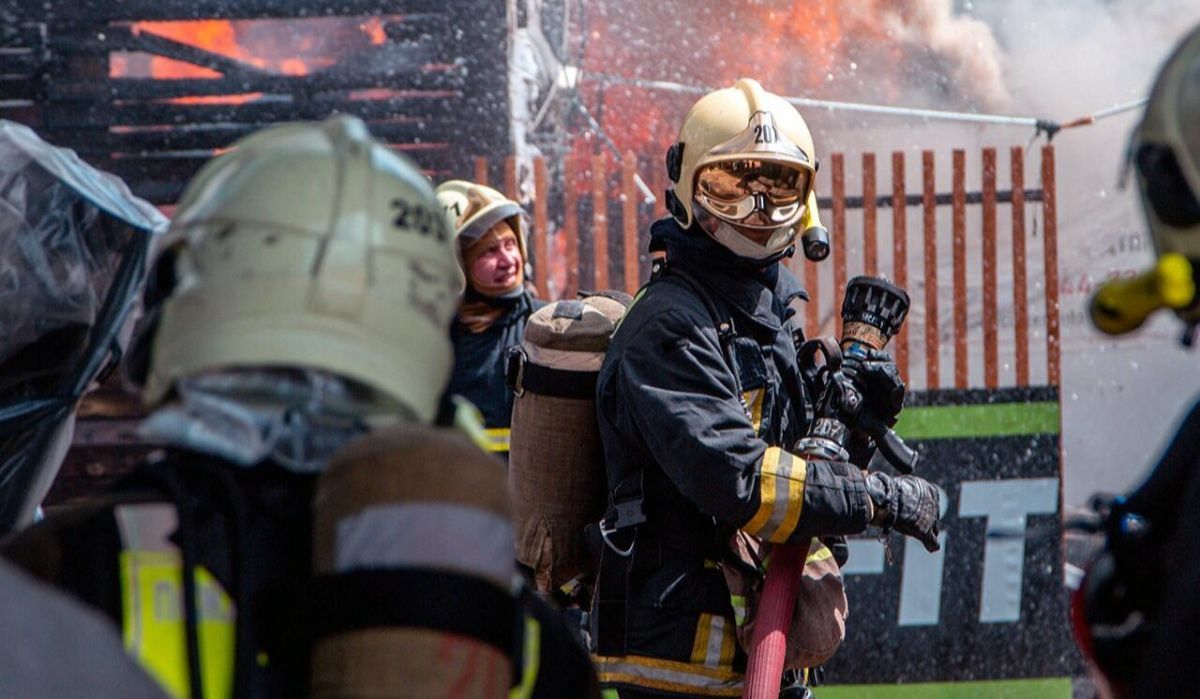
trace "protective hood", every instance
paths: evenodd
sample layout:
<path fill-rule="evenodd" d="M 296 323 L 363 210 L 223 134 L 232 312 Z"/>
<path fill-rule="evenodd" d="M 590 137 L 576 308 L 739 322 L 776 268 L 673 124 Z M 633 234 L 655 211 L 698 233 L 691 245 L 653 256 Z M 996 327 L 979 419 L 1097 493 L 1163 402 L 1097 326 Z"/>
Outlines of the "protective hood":
<path fill-rule="evenodd" d="M 120 354 L 128 334 L 123 332 L 145 272 L 147 253 L 153 234 L 166 228 L 168 221 L 152 205 L 133 196 L 121 180 L 86 165 L 72 151 L 45 144 L 31 129 L 11 122 L 0 121 L 0 326 L 6 330 L 0 340 L 0 534 L 27 523 L 53 481 L 72 436 L 73 409 L 87 388 Z"/>
<path fill-rule="evenodd" d="M 699 280 L 711 291 L 728 302 L 744 319 L 771 331 L 779 330 L 779 319 L 784 312 L 784 306 L 794 298 L 808 299 L 808 295 L 795 277 L 782 265 L 738 257 L 710 237 L 695 224 L 685 230 L 671 216 L 655 221 L 651 228 L 650 252 L 664 258 L 667 265 L 680 267 Z"/>

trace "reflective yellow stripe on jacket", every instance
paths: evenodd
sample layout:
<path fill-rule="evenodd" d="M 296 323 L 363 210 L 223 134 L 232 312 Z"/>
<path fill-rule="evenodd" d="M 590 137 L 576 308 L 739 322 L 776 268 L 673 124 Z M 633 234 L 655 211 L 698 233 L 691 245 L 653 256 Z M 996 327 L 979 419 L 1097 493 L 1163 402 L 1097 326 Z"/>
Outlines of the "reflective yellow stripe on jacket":
<path fill-rule="evenodd" d="M 190 699 L 190 686 L 187 653 L 181 557 L 177 551 L 134 551 L 122 551 L 120 558 L 124 644 L 126 649 L 173 699 Z M 235 611 L 231 600 L 213 576 L 202 567 L 195 570 L 196 582 L 200 662 L 204 699 L 224 699 L 232 695 L 235 632 L 234 621 Z"/>
<path fill-rule="evenodd" d="M 730 619 L 723 616 L 704 613 L 700 617 L 695 635 L 691 657 L 691 662 L 713 668 L 723 668 L 727 669 L 731 667 L 736 645 L 736 631 Z"/>
<path fill-rule="evenodd" d="M 696 696 L 740 696 L 744 676 L 727 668 L 711 668 L 704 665 L 632 655 L 621 657 L 593 656 L 601 684 L 623 684 Z"/>
<path fill-rule="evenodd" d="M 513 688 L 509 695 L 510 699 L 528 699 L 532 697 L 540 669 L 541 645 L 541 626 L 536 618 L 526 615 L 525 620 L 525 628 L 522 665 L 522 672 L 520 684 Z"/>
<path fill-rule="evenodd" d="M 510 436 L 511 430 L 508 428 L 489 428 L 485 430 L 486 438 L 486 450 L 493 453 L 507 453 L 510 449 Z"/>
<path fill-rule="evenodd" d="M 750 419 L 755 435 L 761 435 L 762 413 L 765 395 L 765 389 L 761 388 L 743 392 L 743 402 L 750 414 Z"/>
<path fill-rule="evenodd" d="M 742 529 L 748 533 L 773 543 L 786 543 L 797 527 L 802 511 L 805 482 L 807 468 L 804 460 L 777 447 L 769 447 L 764 453 L 759 469 L 760 475 L 759 483 L 760 505 L 752 518 Z"/>

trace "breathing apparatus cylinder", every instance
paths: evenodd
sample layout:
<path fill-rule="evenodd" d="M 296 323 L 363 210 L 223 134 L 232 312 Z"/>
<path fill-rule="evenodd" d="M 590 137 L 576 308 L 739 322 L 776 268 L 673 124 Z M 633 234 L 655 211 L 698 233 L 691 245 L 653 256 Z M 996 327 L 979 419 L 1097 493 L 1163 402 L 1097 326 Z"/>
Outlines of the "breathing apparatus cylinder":
<path fill-rule="evenodd" d="M 503 467 L 457 431 L 412 424 L 383 429 L 350 442 L 335 455 L 327 471 L 320 476 L 314 501 L 314 579 L 312 609 L 315 641 L 312 656 L 312 696 L 321 699 L 378 696 L 423 698 L 457 696 L 473 699 L 505 699 L 518 666 L 513 640 L 518 603 L 513 595 L 513 533 Z"/>
<path fill-rule="evenodd" d="M 531 570 L 537 590 L 549 594 L 577 587 L 572 582 L 592 580 L 595 564 L 583 533 L 587 524 L 599 521 L 607 505 L 603 452 L 596 413 L 596 381 L 608 344 L 629 303 L 628 299 L 595 295 L 579 300 L 559 300 L 540 309 L 529 318 L 522 345 L 509 350 L 508 383 L 516 395 L 513 408 L 508 481 L 514 517 L 517 561 Z"/>

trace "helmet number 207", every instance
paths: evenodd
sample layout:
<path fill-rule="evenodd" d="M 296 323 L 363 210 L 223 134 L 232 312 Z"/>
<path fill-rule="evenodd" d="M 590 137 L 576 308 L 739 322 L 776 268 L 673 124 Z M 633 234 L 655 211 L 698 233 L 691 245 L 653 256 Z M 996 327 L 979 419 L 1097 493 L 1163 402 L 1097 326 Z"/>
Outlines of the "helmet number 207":
<path fill-rule="evenodd" d="M 770 144 L 775 143 L 778 139 L 775 127 L 769 124 L 758 124 L 753 127 L 755 136 L 754 141 L 755 144 Z"/>
<path fill-rule="evenodd" d="M 422 206 L 415 206 L 403 199 L 397 198 L 391 200 L 390 204 L 396 213 L 393 224 L 396 228 L 415 231 L 424 236 L 435 236 L 439 242 L 444 242 L 448 237 L 444 225 L 439 225 L 437 218 L 441 213 Z"/>

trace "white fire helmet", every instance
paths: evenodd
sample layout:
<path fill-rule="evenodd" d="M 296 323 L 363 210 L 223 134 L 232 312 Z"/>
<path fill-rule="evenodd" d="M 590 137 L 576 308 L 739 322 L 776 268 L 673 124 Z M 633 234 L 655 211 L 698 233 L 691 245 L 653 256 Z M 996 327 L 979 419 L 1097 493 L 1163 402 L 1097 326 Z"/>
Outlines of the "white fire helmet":
<path fill-rule="evenodd" d="M 1170 307 L 1190 328 L 1184 339 L 1190 341 L 1194 325 L 1200 321 L 1200 298 L 1196 294 L 1197 272 L 1200 268 L 1200 27 L 1196 28 L 1180 43 L 1161 69 L 1154 85 L 1142 121 L 1135 130 L 1129 149 L 1129 164 L 1134 170 L 1147 222 L 1159 259 L 1153 268 L 1134 278 L 1105 283 L 1093 298 L 1090 315 L 1098 328 L 1112 335 L 1136 330 L 1154 310 Z"/>
<path fill-rule="evenodd" d="M 517 238 L 517 244 L 523 260 L 528 261 L 527 248 L 527 234 L 523 219 L 524 211 L 518 203 L 507 198 L 498 191 L 486 186 L 462 180 L 449 180 L 437 186 L 436 193 L 439 204 L 443 209 L 461 248 L 466 248 L 486 234 L 499 222 L 506 222 Z"/>
<path fill-rule="evenodd" d="M 668 151 L 667 166 L 673 185 L 668 206 L 680 225 L 687 228 L 699 217 L 710 235 L 740 257 L 763 260 L 779 254 L 792 246 L 798 233 L 820 225 L 814 187 L 818 162 L 809 128 L 795 108 L 780 97 L 766 91 L 753 79 L 741 79 L 732 87 L 715 91 L 701 98 L 687 113 L 676 144 Z M 761 244 L 750 239 L 737 229 L 763 232 L 767 237 Z"/>
<path fill-rule="evenodd" d="M 291 367 L 321 370 L 358 382 L 374 394 L 368 411 L 383 414 L 401 409 L 426 422 L 432 421 L 452 369 L 453 353 L 448 331 L 462 285 L 453 238 L 431 186 L 415 164 L 372 139 L 365 125 L 355 117 L 337 116 L 319 124 L 299 123 L 266 129 L 239 141 L 233 150 L 208 162 L 185 190 L 170 231 L 179 240 L 175 249 L 175 283 L 162 305 L 153 339 L 143 397 L 151 405 L 163 402 L 179 379 L 218 368 Z"/>

